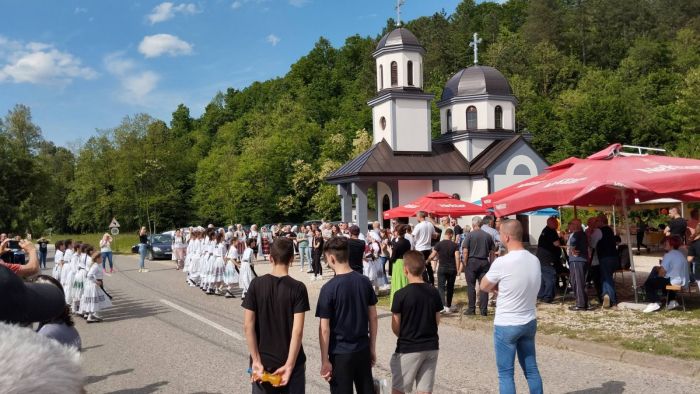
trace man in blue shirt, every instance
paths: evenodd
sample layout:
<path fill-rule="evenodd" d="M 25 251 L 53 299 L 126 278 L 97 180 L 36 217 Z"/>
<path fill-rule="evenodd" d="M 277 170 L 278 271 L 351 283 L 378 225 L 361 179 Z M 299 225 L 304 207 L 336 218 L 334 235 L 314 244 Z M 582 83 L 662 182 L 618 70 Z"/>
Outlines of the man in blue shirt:
<path fill-rule="evenodd" d="M 583 232 L 581 220 L 575 217 L 569 224 L 569 229 L 571 232 L 568 243 L 568 253 L 570 272 L 570 283 L 576 299 L 576 304 L 569 309 L 574 311 L 583 311 L 588 310 L 588 298 L 586 292 L 585 274 L 588 261 L 588 242 L 586 234 Z"/>

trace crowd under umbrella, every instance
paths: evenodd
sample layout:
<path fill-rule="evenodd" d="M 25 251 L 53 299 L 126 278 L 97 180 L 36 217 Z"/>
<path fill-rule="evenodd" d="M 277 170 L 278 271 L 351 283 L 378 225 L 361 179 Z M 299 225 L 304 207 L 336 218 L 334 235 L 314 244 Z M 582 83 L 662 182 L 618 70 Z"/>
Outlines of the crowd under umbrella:
<path fill-rule="evenodd" d="M 435 216 L 440 217 L 450 216 L 451 217 L 459 217 L 469 215 L 481 215 L 486 213 L 486 210 L 481 206 L 453 198 L 448 194 L 441 192 L 432 192 L 416 200 L 389 210 L 384 212 L 383 217 L 387 219 L 416 216 L 417 212 L 422 211 Z"/>
<path fill-rule="evenodd" d="M 547 168 L 548 173 L 519 183 L 498 192 L 500 195 L 493 194 L 484 198 L 499 217 L 550 207 L 602 205 L 609 206 L 621 205 L 623 218 L 627 216 L 627 208 L 637 200 L 644 201 L 668 197 L 693 199 L 700 193 L 699 186 L 690 180 L 700 177 L 700 160 L 654 155 L 623 155 L 620 144 L 614 144 L 584 159 L 571 158 Z M 636 303 L 638 299 L 636 288 L 636 275 L 632 275 L 633 283 Z M 635 271 L 632 250 L 629 246 L 631 270 Z M 626 243 L 631 246 L 629 222 L 626 234 Z"/>

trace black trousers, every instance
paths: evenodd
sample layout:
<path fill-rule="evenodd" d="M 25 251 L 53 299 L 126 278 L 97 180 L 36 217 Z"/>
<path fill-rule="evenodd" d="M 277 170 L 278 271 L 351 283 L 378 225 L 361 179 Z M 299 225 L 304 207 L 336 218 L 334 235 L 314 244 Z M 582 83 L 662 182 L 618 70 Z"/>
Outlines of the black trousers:
<path fill-rule="evenodd" d="M 305 393 L 305 364 L 295 366 L 292 372 L 288 384 L 282 387 L 273 387 L 268 383 L 252 382 L 252 394 L 292 394 Z"/>
<path fill-rule="evenodd" d="M 426 269 L 423 274 L 423 280 L 427 283 L 429 283 L 434 286 L 435 282 L 434 273 L 432 266 L 428 260 L 429 257 L 432 251 L 433 250 L 425 250 L 420 252 L 424 255 L 423 256 L 425 263 Z"/>
<path fill-rule="evenodd" d="M 438 281 L 438 290 L 442 301 L 444 306 L 448 308 L 452 306 L 452 302 L 454 291 L 454 286 L 456 278 L 456 272 L 445 272 L 439 268 L 437 273 Z"/>
<path fill-rule="evenodd" d="M 476 304 L 476 282 L 481 280 L 488 271 L 490 264 L 486 259 L 469 259 L 465 271 L 465 275 L 467 283 L 468 303 L 468 311 L 470 313 L 475 312 Z M 480 294 L 480 309 L 483 314 L 487 311 L 488 301 L 488 292 L 481 291 Z"/>
<path fill-rule="evenodd" d="M 313 274 L 316 275 L 322 275 L 321 254 L 320 250 L 319 252 L 314 251 L 312 258 L 312 266 Z"/>
<path fill-rule="evenodd" d="M 332 366 L 332 378 L 330 382 L 330 392 L 333 394 L 353 394 L 353 384 L 357 394 L 373 394 L 374 391 L 371 362 L 371 356 L 369 348 L 357 352 L 346 354 L 332 354 L 329 356 Z"/>

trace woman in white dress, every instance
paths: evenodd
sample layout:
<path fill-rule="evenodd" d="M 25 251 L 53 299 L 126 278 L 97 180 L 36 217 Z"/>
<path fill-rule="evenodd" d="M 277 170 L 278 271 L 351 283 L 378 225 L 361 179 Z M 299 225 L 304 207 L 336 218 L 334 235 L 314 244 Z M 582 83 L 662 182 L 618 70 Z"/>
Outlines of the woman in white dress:
<path fill-rule="evenodd" d="M 202 238 L 203 234 L 198 228 L 194 233 L 190 241 L 192 244 L 192 248 L 190 261 L 190 265 L 188 271 L 188 282 L 191 287 L 195 287 L 198 285 L 200 277 L 199 273 L 200 259 L 201 254 Z"/>
<path fill-rule="evenodd" d="M 257 246 L 255 239 L 250 238 L 246 241 L 247 246 L 242 255 L 241 260 L 241 265 L 239 279 L 239 286 L 242 290 L 242 298 L 244 298 L 247 291 L 253 278 L 257 277 L 253 267 L 254 263 L 253 258 L 254 253 L 253 249 Z"/>
<path fill-rule="evenodd" d="M 236 227 L 236 231 L 234 232 L 234 236 L 237 240 L 236 246 L 238 249 L 239 256 L 240 254 L 241 256 L 246 246 L 246 242 L 247 238 L 246 233 L 241 224 L 237 224 Z"/>
<path fill-rule="evenodd" d="M 260 250 L 261 240 L 261 236 L 259 232 L 256 224 L 252 224 L 254 225 L 251 225 L 250 230 L 248 234 L 248 238 L 251 239 L 255 239 L 256 241 L 256 247 L 253 248 L 254 258 L 257 262 L 258 256 L 262 256 L 262 251 Z"/>
<path fill-rule="evenodd" d="M 212 229 L 208 229 L 202 256 L 203 267 L 200 274 L 200 286 L 202 290 L 208 293 L 211 290 L 213 295 L 213 290 L 211 288 L 212 270 L 214 259 L 214 252 L 216 241 L 216 232 Z"/>
<path fill-rule="evenodd" d="M 60 240 L 55 243 L 55 247 L 54 264 L 52 271 L 52 275 L 60 284 L 61 274 L 61 270 L 63 263 L 65 248 L 64 240 Z"/>
<path fill-rule="evenodd" d="M 238 271 L 239 257 L 237 248 L 235 246 L 235 242 L 236 240 L 235 237 L 231 240 L 231 245 L 228 250 L 224 259 L 226 264 L 225 266 L 224 277 L 223 281 L 226 286 L 226 290 L 225 295 L 226 298 L 233 298 L 235 297 L 232 291 L 232 286 L 239 283 L 239 275 Z"/>
<path fill-rule="evenodd" d="M 82 312 L 87 314 L 87 322 L 89 323 L 102 321 L 101 316 L 97 313 L 112 306 L 111 301 L 102 289 L 103 281 L 103 271 L 101 267 L 101 254 L 93 252 L 92 259 L 90 259 L 90 265 L 88 268 L 83 292 L 80 303 Z"/>

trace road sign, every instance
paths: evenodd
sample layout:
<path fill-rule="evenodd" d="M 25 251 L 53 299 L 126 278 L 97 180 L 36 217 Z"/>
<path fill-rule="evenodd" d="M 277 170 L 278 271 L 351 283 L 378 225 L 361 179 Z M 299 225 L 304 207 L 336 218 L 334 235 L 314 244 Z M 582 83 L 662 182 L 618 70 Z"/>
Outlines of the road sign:
<path fill-rule="evenodd" d="M 115 236 L 119 234 L 119 229 L 116 227 L 112 227 L 110 231 L 113 236 Z"/>
<path fill-rule="evenodd" d="M 119 228 L 120 226 L 120 225 L 116 219 L 117 218 L 113 218 L 109 226 L 110 230 L 112 228 Z"/>

